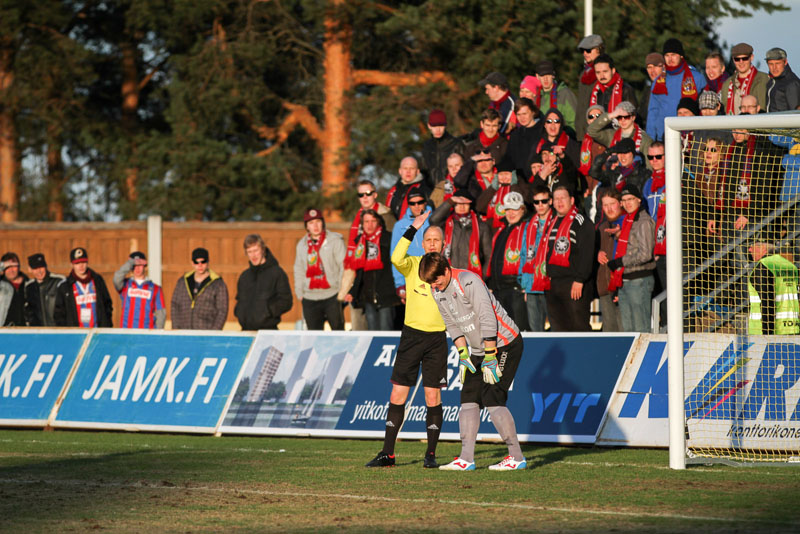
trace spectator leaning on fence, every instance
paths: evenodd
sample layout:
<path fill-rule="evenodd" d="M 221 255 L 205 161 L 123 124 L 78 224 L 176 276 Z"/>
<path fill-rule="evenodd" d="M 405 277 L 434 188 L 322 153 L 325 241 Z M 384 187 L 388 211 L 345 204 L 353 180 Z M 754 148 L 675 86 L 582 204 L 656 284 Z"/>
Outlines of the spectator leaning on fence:
<path fill-rule="evenodd" d="M 144 253 L 137 251 L 130 254 L 129 258 L 114 274 L 113 283 L 120 295 L 122 306 L 120 328 L 163 329 L 166 319 L 166 312 L 162 288 L 146 277 L 147 260 Z M 126 278 L 129 272 L 130 276 Z"/>
<path fill-rule="evenodd" d="M 323 330 L 326 319 L 332 330 L 344 330 L 343 304 L 337 298 L 340 288 L 346 247 L 341 234 L 327 231 L 322 212 L 315 208 L 308 208 L 303 216 L 307 234 L 297 243 L 294 267 L 294 283 L 295 295 L 302 302 L 303 317 L 309 330 Z"/>
<path fill-rule="evenodd" d="M 65 281 L 58 286 L 54 315 L 57 326 L 65 326 L 91 328 L 96 327 L 112 327 L 113 304 L 103 277 L 88 267 L 88 254 L 85 248 L 78 247 L 71 250 L 70 255 L 72 269 Z"/>
<path fill-rule="evenodd" d="M 62 275 L 54 274 L 49 272 L 44 254 L 38 253 L 28 256 L 28 262 L 33 278 L 25 282 L 26 318 L 29 326 L 56 326 L 54 314 L 58 285 L 67 278 Z"/>
<path fill-rule="evenodd" d="M 221 330 L 226 321 L 229 305 L 229 299 L 227 287 L 223 279 L 214 271 L 210 269 L 209 258 L 209 252 L 204 248 L 197 248 L 192 251 L 191 257 L 193 268 L 178 279 L 172 295 L 171 306 L 172 329 Z"/>
<path fill-rule="evenodd" d="M 249 262 L 249 267 L 241 273 L 237 285 L 236 305 L 234 312 L 243 330 L 277 329 L 282 314 L 286 313 L 292 308 L 292 295 L 287 276 L 259 234 L 250 234 L 245 238 L 243 246 Z"/>

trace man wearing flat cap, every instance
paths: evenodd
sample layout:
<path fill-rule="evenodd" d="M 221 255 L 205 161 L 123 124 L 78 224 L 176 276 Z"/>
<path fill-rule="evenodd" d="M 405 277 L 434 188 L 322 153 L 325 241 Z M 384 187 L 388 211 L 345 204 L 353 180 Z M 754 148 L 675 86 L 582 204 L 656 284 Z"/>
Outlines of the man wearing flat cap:
<path fill-rule="evenodd" d="M 221 330 L 224 326 L 227 317 L 229 305 L 229 296 L 227 287 L 222 277 L 210 268 L 208 250 L 204 248 L 195 248 L 191 254 L 193 269 L 187 272 L 178 279 L 172 295 L 171 306 L 172 329 L 215 330 Z"/>
<path fill-rule="evenodd" d="M 121 328 L 156 329 L 163 329 L 166 321 L 166 312 L 162 288 L 146 276 L 147 259 L 143 252 L 135 251 L 130 254 L 128 259 L 115 273 L 113 277 L 113 283 L 120 295 L 121 301 Z"/>
<path fill-rule="evenodd" d="M 65 276 L 49 272 L 44 254 L 38 253 L 28 256 L 28 262 L 32 277 L 25 283 L 26 317 L 29 326 L 57 326 L 55 320 L 55 306 L 58 285 L 65 280 Z"/>
<path fill-rule="evenodd" d="M 88 254 L 85 248 L 78 247 L 71 250 L 70 255 L 72 270 L 64 282 L 58 285 L 54 315 L 57 326 L 64 326 L 88 328 L 113 326 L 112 320 L 113 304 L 103 277 L 88 266 Z"/>
<path fill-rule="evenodd" d="M 582 72 L 579 78 L 576 113 L 575 129 L 577 139 L 581 139 L 585 134 L 587 123 L 585 117 L 586 112 L 590 105 L 589 103 L 592 91 L 597 81 L 596 75 L 594 69 L 594 60 L 599 56 L 604 53 L 604 43 L 602 37 L 596 34 L 592 34 L 582 38 L 577 47 L 582 53 L 584 64 Z"/>
<path fill-rule="evenodd" d="M 776 47 L 769 50 L 766 55 L 766 59 L 770 73 L 770 79 L 767 85 L 767 99 L 766 112 L 773 112 L 786 111 L 800 109 L 800 80 L 788 65 L 786 50 Z"/>
<path fill-rule="evenodd" d="M 735 115 L 741 113 L 740 109 L 743 97 L 747 95 L 754 95 L 762 109 L 766 109 L 766 94 L 769 77 L 764 73 L 760 72 L 752 65 L 753 55 L 753 47 L 746 43 L 739 43 L 733 47 L 731 54 L 736 72 L 723 84 L 720 94 L 723 108 L 726 115 Z"/>
<path fill-rule="evenodd" d="M 343 237 L 339 233 L 327 231 L 323 214 L 319 209 L 311 207 L 305 211 L 304 218 L 306 233 L 297 243 L 295 260 L 293 269 L 295 294 L 302 306 L 303 317 L 309 330 L 323 330 L 326 320 L 332 330 L 344 330 L 344 322 L 343 307 L 337 296 L 340 290 L 346 247 Z"/>
<path fill-rule="evenodd" d="M 514 109 L 516 97 L 511 94 L 508 82 L 506 76 L 498 72 L 492 72 L 478 82 L 478 85 L 483 88 L 490 101 L 489 108 L 497 111 L 500 115 L 500 123 L 499 133 L 505 137 L 517 123 L 514 117 Z"/>
<path fill-rule="evenodd" d="M 653 82 L 648 110 L 648 121 L 646 131 L 653 140 L 663 140 L 664 132 L 664 118 L 676 115 L 679 101 L 683 98 L 697 99 L 701 90 L 707 83 L 704 75 L 697 69 L 689 65 L 684 58 L 684 49 L 681 41 L 672 37 L 664 43 L 662 52 L 664 57 L 665 71 Z"/>
<path fill-rule="evenodd" d="M 638 105 L 637 115 L 639 116 L 639 123 L 646 128 L 646 124 L 651 93 L 652 89 L 652 84 L 664 73 L 664 58 L 662 54 L 657 52 L 650 52 L 645 59 L 645 65 L 648 78 Z"/>

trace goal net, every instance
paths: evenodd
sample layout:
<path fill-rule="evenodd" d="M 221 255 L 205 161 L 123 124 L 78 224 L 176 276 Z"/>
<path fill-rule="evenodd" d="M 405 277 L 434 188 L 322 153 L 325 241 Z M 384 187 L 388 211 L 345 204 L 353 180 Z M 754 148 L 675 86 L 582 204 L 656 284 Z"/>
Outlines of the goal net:
<path fill-rule="evenodd" d="M 800 462 L 800 304 L 798 290 L 800 255 L 800 113 L 720 117 L 684 117 L 667 119 L 665 204 L 667 249 L 667 331 L 669 343 L 670 466 L 682 469 L 687 463 L 730 462 Z"/>

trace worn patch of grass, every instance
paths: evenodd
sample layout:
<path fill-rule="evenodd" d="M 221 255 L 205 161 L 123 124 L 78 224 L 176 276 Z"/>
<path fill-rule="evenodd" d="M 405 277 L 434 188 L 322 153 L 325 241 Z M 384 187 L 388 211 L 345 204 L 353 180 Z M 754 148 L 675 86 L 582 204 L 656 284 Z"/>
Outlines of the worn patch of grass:
<path fill-rule="evenodd" d="M 476 453 L 477 472 L 457 473 L 422 469 L 421 459 L 425 446 L 417 442 L 400 442 L 397 447 L 398 467 L 385 469 L 367 469 L 362 466 L 381 448 L 378 441 L 319 439 L 228 437 L 84 432 L 0 431 L 0 532 L 158 531 L 163 532 L 546 532 L 757 532 L 795 532 L 800 524 L 800 471 L 795 467 L 693 467 L 684 471 L 668 470 L 668 452 L 660 450 L 537 446 L 523 447 L 531 468 L 522 472 L 491 472 L 484 468 L 505 455 L 505 446 L 479 443 Z M 441 443 L 438 456 L 446 461 L 460 452 L 458 443 Z"/>

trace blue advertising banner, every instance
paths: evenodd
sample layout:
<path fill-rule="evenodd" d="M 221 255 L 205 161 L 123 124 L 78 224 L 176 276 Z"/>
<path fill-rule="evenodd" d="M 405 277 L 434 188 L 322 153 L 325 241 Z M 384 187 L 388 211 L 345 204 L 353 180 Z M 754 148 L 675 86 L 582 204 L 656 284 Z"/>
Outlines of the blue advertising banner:
<path fill-rule="evenodd" d="M 87 336 L 87 332 L 59 333 L 30 330 L 22 332 L 8 332 L 0 333 L 0 424 L 19 426 L 44 426 L 78 356 L 81 348 Z"/>
<path fill-rule="evenodd" d="M 154 430 L 171 430 L 195 432 L 214 432 L 253 341 L 251 334 L 189 334 L 137 332 L 133 333 L 104 332 L 94 334 L 55 420 L 54 426 Z"/>
<path fill-rule="evenodd" d="M 524 352 L 509 397 L 507 405 L 514 416 L 520 440 L 590 443 L 595 440 L 623 366 L 636 336 L 632 334 L 609 335 L 593 333 L 584 335 L 576 334 L 566 337 L 550 334 L 524 334 Z M 373 338 L 336 428 L 342 430 L 382 434 L 388 405 L 389 380 L 399 337 L 382 336 Z M 442 437 L 446 439 L 459 439 L 458 419 L 461 385 L 457 374 L 458 356 L 452 344 L 448 357 L 448 386 L 441 391 L 444 414 Z M 417 438 L 425 436 L 425 407 L 423 390 L 420 386 L 411 400 L 401 436 Z M 496 435 L 487 410 L 483 409 L 479 435 Z"/>

